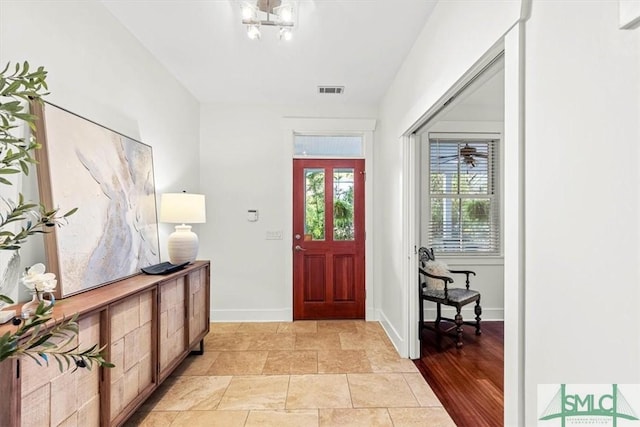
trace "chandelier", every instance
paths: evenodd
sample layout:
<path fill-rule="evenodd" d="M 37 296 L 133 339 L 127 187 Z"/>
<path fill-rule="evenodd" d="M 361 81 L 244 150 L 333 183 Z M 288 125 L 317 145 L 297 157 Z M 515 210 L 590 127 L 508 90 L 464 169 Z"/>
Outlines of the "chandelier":
<path fill-rule="evenodd" d="M 247 26 L 247 34 L 250 39 L 261 39 L 261 26 L 269 26 L 278 27 L 279 31 L 278 35 L 281 40 L 291 40 L 292 36 L 292 30 L 294 26 L 294 0 L 254 0 L 252 1 L 244 1 L 242 4 L 242 23 Z"/>

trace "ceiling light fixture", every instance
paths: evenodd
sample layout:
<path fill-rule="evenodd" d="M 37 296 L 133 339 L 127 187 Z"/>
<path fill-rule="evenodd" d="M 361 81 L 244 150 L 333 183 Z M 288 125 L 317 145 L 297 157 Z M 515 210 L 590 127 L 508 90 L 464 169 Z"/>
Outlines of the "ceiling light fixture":
<path fill-rule="evenodd" d="M 247 34 L 249 38 L 253 40 L 262 38 L 261 37 L 261 33 L 259 27 L 256 25 L 249 25 L 247 29 Z"/>
<path fill-rule="evenodd" d="M 295 9 L 293 0 L 253 0 L 242 2 L 242 23 L 247 26 L 247 34 L 250 39 L 260 39 L 261 35 L 261 26 L 270 26 L 279 27 L 279 39 L 288 41 L 292 39 L 292 30 L 295 24 Z"/>
<path fill-rule="evenodd" d="M 288 41 L 292 39 L 292 32 L 290 28 L 284 28 L 284 27 L 280 29 L 279 34 L 280 39 L 283 40 Z"/>

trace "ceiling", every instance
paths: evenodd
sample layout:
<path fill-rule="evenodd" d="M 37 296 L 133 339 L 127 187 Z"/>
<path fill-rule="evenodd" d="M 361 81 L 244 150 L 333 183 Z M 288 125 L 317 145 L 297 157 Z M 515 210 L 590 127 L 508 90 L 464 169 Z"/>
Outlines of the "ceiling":
<path fill-rule="evenodd" d="M 354 105 L 377 106 L 425 23 L 437 0 L 298 0 L 298 22 L 291 41 L 279 41 L 276 27 L 263 27 L 261 40 L 250 40 L 243 25 L 239 0 L 100 0 L 116 18 L 202 103 L 290 105 Z M 318 85 L 345 86 L 343 95 L 319 95 Z"/>
<path fill-rule="evenodd" d="M 486 71 L 459 95 L 456 98 L 442 113 L 438 120 L 449 121 L 495 121 L 499 122 L 504 121 L 504 63 L 501 59 L 491 70 Z"/>

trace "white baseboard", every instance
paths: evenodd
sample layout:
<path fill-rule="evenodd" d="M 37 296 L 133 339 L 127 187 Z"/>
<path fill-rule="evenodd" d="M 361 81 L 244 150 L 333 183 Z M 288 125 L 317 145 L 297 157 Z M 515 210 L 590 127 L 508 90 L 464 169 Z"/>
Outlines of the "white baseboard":
<path fill-rule="evenodd" d="M 377 311 L 373 308 L 371 307 L 366 307 L 366 311 L 365 318 L 366 321 L 378 321 L 379 319 L 377 315 Z"/>
<path fill-rule="evenodd" d="M 408 357 L 407 353 L 403 349 L 407 349 L 406 341 L 402 337 L 400 333 L 393 327 L 391 323 L 382 311 L 377 311 L 377 316 L 378 320 L 397 351 L 401 357 Z"/>
<path fill-rule="evenodd" d="M 293 318 L 292 310 L 290 309 L 253 310 L 223 310 L 217 309 L 210 311 L 210 321 L 213 322 L 290 322 Z"/>
<path fill-rule="evenodd" d="M 287 322 L 292 321 L 293 317 L 292 309 L 255 310 L 223 310 L 217 309 L 210 311 L 210 316 L 211 322 L 265 322 L 276 321 Z M 373 308 L 367 307 L 365 320 L 370 321 L 378 321 L 377 312 Z"/>

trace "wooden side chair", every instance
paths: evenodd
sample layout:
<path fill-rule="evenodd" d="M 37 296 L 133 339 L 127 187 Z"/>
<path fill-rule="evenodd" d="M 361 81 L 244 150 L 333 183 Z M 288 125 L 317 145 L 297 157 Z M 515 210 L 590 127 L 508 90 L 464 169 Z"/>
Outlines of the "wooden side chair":
<path fill-rule="evenodd" d="M 419 271 L 418 275 L 419 291 L 419 339 L 421 345 L 424 328 L 431 329 L 439 333 L 452 334 L 456 339 L 456 347 L 460 349 L 463 345 L 462 338 L 463 324 L 475 326 L 476 336 L 481 334 L 480 324 L 482 311 L 480 304 L 481 294 L 477 291 L 470 289 L 470 275 L 476 276 L 475 272 L 468 270 L 449 270 L 446 264 L 435 260 L 433 250 L 422 247 L 419 250 Z M 430 301 L 437 304 L 437 314 L 434 326 L 426 325 L 424 319 L 424 301 Z M 469 321 L 464 321 L 460 311 L 462 307 L 473 302 L 477 303 L 474 308 L 475 322 Z M 448 274 L 464 274 L 466 278 L 466 288 L 453 288 L 449 286 L 455 281 Z M 454 319 L 443 317 L 441 311 L 441 305 L 456 307 L 456 313 Z M 455 325 L 443 331 L 439 326 L 442 320 L 451 322 Z"/>

